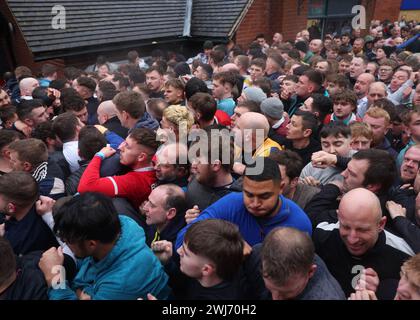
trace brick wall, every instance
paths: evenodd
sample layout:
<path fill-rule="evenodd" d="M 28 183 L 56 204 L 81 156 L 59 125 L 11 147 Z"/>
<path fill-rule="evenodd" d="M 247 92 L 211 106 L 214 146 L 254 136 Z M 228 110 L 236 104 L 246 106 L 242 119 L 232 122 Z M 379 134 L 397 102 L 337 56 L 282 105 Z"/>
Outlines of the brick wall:
<path fill-rule="evenodd" d="M 390 21 L 394 21 L 398 20 L 402 0 L 376 0 L 375 5 L 373 11 L 373 19 L 382 21 L 386 19 L 389 19 Z M 371 22 L 367 19 L 367 23 Z"/>
<path fill-rule="evenodd" d="M 307 1 L 303 1 L 303 5 L 300 10 L 300 14 L 297 13 L 297 0 L 255 0 L 245 17 L 237 31 L 236 36 L 236 40 L 237 44 L 246 47 L 254 40 L 256 35 L 260 33 L 265 33 L 267 42 L 271 42 L 272 37 L 275 32 L 281 32 L 283 35 L 285 40 L 295 38 L 297 32 L 305 28 L 307 23 Z"/>
<path fill-rule="evenodd" d="M 287 0 L 279 1 L 273 0 L 274 2 L 279 3 L 279 8 L 281 5 L 282 25 L 281 32 L 282 32 L 284 40 L 294 40 L 298 32 L 306 28 L 307 25 L 308 1 L 303 1 L 303 5 L 300 7 L 300 11 L 298 16 L 297 0 Z"/>
<path fill-rule="evenodd" d="M 260 33 L 264 33 L 266 35 L 266 39 L 269 40 L 270 28 L 270 1 L 266 0 L 254 0 L 254 2 L 250 8 L 240 26 L 237 31 L 236 36 L 236 43 L 241 46 L 246 47 L 254 40 L 256 35 Z"/>

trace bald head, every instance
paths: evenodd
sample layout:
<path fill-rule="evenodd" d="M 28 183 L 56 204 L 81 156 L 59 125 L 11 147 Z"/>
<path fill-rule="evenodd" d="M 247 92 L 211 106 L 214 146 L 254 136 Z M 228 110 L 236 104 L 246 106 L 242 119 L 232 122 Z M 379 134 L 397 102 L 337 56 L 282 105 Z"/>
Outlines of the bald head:
<path fill-rule="evenodd" d="M 323 43 L 322 40 L 318 39 L 314 39 L 310 42 L 309 47 L 310 51 L 311 51 L 315 54 L 320 54 L 321 51 L 323 47 Z"/>
<path fill-rule="evenodd" d="M 253 112 L 248 112 L 244 114 L 239 118 L 240 122 L 240 128 L 243 129 L 253 129 L 251 130 L 259 129 L 263 129 L 264 131 L 264 137 L 266 137 L 268 133 L 270 127 L 267 118 L 263 115 L 259 113 Z"/>
<path fill-rule="evenodd" d="M 369 87 L 375 80 L 375 79 L 373 75 L 369 73 L 361 73 L 363 74 L 359 75 L 354 86 L 354 90 L 359 99 L 362 98 L 367 95 L 368 89 L 369 91 Z"/>
<path fill-rule="evenodd" d="M 22 96 L 32 96 L 32 92 L 33 92 L 35 88 L 39 86 L 39 83 L 37 79 L 29 77 L 30 78 L 25 78 L 20 81 L 19 83 L 19 87 L 21 95 Z"/>
<path fill-rule="evenodd" d="M 366 189 L 362 188 L 356 188 L 346 193 L 343 197 L 340 203 L 339 208 L 339 216 L 343 215 L 347 217 L 351 216 L 354 219 L 360 218 L 364 219 L 368 219 L 372 221 L 379 221 L 382 216 L 382 212 L 380 202 L 377 196 L 372 192 Z"/>
<path fill-rule="evenodd" d="M 102 125 L 104 123 L 109 119 L 115 117 L 117 114 L 117 110 L 115 104 L 111 101 L 113 100 L 108 100 L 103 102 L 99 105 L 99 106 L 97 110 L 98 119 L 100 124 Z"/>
<path fill-rule="evenodd" d="M 239 71 L 239 67 L 236 64 L 232 63 L 228 63 L 224 65 L 223 64 L 222 70 L 223 72 L 228 71 Z"/>
<path fill-rule="evenodd" d="M 381 205 L 376 195 L 367 189 L 360 188 L 356 188 L 345 194 L 340 203 L 338 212 L 339 228 L 340 236 L 348 251 L 354 256 L 361 256 L 374 247 L 378 240 L 380 234 L 384 229 L 386 221 L 386 217 L 382 217 Z"/>

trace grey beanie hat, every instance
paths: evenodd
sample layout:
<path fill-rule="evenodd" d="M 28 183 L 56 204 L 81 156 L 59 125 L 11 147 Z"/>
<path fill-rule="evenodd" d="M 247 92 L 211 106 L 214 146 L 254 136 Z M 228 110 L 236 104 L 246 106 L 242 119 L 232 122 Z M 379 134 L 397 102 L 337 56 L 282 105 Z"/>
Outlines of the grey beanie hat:
<path fill-rule="evenodd" d="M 271 97 L 266 99 L 261 103 L 261 110 L 263 114 L 273 119 L 278 120 L 282 119 L 283 117 L 284 107 L 282 102 L 279 98 Z"/>
<path fill-rule="evenodd" d="M 261 88 L 257 87 L 248 87 L 243 91 L 247 99 L 255 102 L 259 104 L 260 105 L 262 101 L 266 99 L 267 97 L 266 95 Z"/>

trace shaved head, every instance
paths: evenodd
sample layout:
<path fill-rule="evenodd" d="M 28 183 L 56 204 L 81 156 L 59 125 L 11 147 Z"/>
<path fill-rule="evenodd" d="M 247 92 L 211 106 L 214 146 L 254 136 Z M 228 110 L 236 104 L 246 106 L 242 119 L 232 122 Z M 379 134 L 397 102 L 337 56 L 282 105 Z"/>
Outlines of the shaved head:
<path fill-rule="evenodd" d="M 20 81 L 19 83 L 19 87 L 21 94 L 21 96 L 31 96 L 34 89 L 39 86 L 39 83 L 37 79 L 29 77 L 30 78 L 25 78 Z"/>
<path fill-rule="evenodd" d="M 224 65 L 223 64 L 222 70 L 223 72 L 228 71 L 239 71 L 239 67 L 236 64 L 232 63 L 228 63 Z"/>
<path fill-rule="evenodd" d="M 240 117 L 239 120 L 241 123 L 241 128 L 248 129 L 264 129 L 265 135 L 266 137 L 267 135 L 270 127 L 267 118 L 263 115 L 259 113 L 253 112 L 247 112 Z"/>
<path fill-rule="evenodd" d="M 99 106 L 97 110 L 98 120 L 101 125 L 105 123 L 107 120 L 116 116 L 117 116 L 117 109 L 115 105 L 112 101 L 113 100 L 109 100 L 102 102 Z"/>
<path fill-rule="evenodd" d="M 366 189 L 362 188 L 356 188 L 346 193 L 343 197 L 340 203 L 339 208 L 339 212 L 344 214 L 346 216 L 350 216 L 354 218 L 368 218 L 373 220 L 378 221 L 382 218 L 382 212 L 380 202 L 377 196 L 372 192 Z"/>
<path fill-rule="evenodd" d="M 339 229 L 340 236 L 348 251 L 354 256 L 361 256 L 374 247 L 378 240 L 379 235 L 384 229 L 386 221 L 386 217 L 382 217 L 382 212 L 380 202 L 377 196 L 372 192 L 366 189 L 361 188 L 357 188 L 350 191 L 344 195 L 340 203 L 338 211 Z"/>

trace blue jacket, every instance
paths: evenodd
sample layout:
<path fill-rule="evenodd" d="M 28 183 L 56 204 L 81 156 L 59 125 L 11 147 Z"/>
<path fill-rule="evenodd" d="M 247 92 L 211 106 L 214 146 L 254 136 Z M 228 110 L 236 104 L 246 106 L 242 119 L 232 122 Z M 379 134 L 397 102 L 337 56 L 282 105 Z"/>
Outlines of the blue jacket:
<path fill-rule="evenodd" d="M 92 300 L 134 300 L 140 297 L 147 300 L 147 293 L 151 293 L 159 299 L 166 299 L 170 293 L 170 289 L 167 285 L 168 277 L 159 261 L 145 244 L 145 235 L 143 229 L 134 222 L 131 218 L 124 216 L 120 216 L 121 228 L 121 234 L 119 239 L 112 250 L 105 258 L 96 263 L 92 257 L 88 257 L 78 261 L 78 272 L 70 286 L 66 280 L 66 289 L 55 288 L 49 288 L 49 296 L 50 300 L 73 300 L 77 299 L 75 292 L 78 288 L 82 290 L 87 294 L 90 295 Z"/>
<path fill-rule="evenodd" d="M 280 226 L 284 226 L 293 227 L 302 231 L 307 232 L 310 236 L 312 233 L 312 226 L 308 217 L 302 209 L 297 204 L 281 195 L 280 197 L 282 204 L 280 210 L 274 217 L 268 218 L 257 218 L 247 211 L 243 201 L 243 193 L 232 192 L 211 205 L 200 214 L 192 223 L 199 221 L 212 218 L 225 220 L 233 223 L 237 225 L 245 241 L 251 246 L 262 242 L 267 234 L 273 229 Z M 176 249 L 182 245 L 185 233 L 188 228 L 191 224 L 189 224 L 179 232 L 176 243 Z"/>
<path fill-rule="evenodd" d="M 159 127 L 159 122 L 153 118 L 152 118 L 148 112 L 145 112 L 143 116 L 135 125 L 129 132 L 129 133 L 135 128 L 147 128 L 153 130 L 157 130 Z"/>

